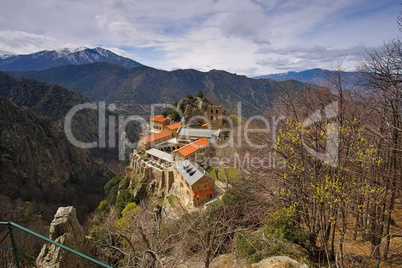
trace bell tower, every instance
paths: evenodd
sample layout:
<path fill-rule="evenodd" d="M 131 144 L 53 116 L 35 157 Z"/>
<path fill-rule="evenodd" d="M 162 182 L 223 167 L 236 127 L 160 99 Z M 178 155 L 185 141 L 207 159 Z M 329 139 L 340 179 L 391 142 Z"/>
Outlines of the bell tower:
<path fill-rule="evenodd" d="M 222 120 L 223 106 L 221 105 L 209 105 L 206 112 L 206 116 L 209 121 L 210 124 L 212 129 L 220 129 L 222 126 Z"/>

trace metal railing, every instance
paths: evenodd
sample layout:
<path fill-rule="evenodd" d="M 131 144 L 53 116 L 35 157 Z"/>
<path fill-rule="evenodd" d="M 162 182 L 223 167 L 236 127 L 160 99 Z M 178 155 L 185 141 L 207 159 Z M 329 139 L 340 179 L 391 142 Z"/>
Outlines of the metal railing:
<path fill-rule="evenodd" d="M 8 227 L 8 231 L 5 235 L 0 241 L 1 245 L 7 237 L 8 236 L 10 236 L 11 243 L 14 257 L 17 268 L 21 268 L 20 263 L 19 255 L 19 251 L 14 237 L 13 228 L 16 228 L 21 230 L 31 235 L 41 239 L 47 242 L 64 249 L 83 258 L 99 265 L 103 267 L 112 268 L 112 267 L 105 264 L 84 254 L 83 254 L 68 247 L 52 240 L 39 234 L 19 225 L 15 223 L 11 222 L 0 222 L 0 226 L 6 226 Z"/>

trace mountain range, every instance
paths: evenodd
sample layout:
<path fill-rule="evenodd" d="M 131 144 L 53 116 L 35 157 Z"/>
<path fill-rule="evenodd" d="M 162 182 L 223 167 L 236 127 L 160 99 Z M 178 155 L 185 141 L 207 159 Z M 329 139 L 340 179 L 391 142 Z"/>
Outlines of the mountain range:
<path fill-rule="evenodd" d="M 328 80 L 335 76 L 339 72 L 316 68 L 314 69 L 306 70 L 298 72 L 290 71 L 291 72 L 273 74 L 265 75 L 254 77 L 254 79 L 273 79 L 277 81 L 297 80 L 301 82 L 313 84 L 321 86 L 328 84 Z M 342 71 L 340 73 L 343 80 L 349 86 L 357 85 L 359 83 L 355 80 L 359 72 L 348 72 Z"/>
<path fill-rule="evenodd" d="M 67 48 L 49 51 L 47 50 L 37 52 L 32 54 L 20 55 L 8 55 L 6 52 L 0 53 L 0 71 L 19 71 L 42 70 L 58 66 L 71 65 L 78 65 L 99 62 L 109 62 L 117 64 L 121 66 L 130 68 L 142 66 L 142 64 L 127 58 L 118 55 L 108 50 L 101 48 L 76 48 L 75 49 Z"/>
<path fill-rule="evenodd" d="M 122 63 L 111 58 L 103 58 L 103 62 L 96 62 L 85 64 L 64 64 L 69 59 L 71 54 L 65 53 L 63 57 L 59 54 L 56 62 L 51 55 L 58 52 L 40 52 L 25 56 L 27 61 L 25 67 L 19 65 L 17 69 L 9 65 L 3 65 L 7 73 L 17 78 L 23 77 L 60 85 L 72 91 L 78 92 L 92 101 L 105 101 L 109 103 L 115 103 L 122 113 L 132 115 L 149 115 L 150 104 L 165 103 L 170 104 L 177 100 L 182 98 L 189 94 L 195 95 L 199 90 L 203 91 L 205 96 L 217 103 L 221 104 L 231 112 L 236 112 L 238 102 L 242 102 L 242 115 L 249 116 L 263 113 L 265 109 L 271 105 L 276 94 L 280 94 L 281 88 L 286 87 L 291 83 L 293 90 L 299 90 L 306 87 L 306 84 L 296 81 L 276 81 L 272 79 L 254 79 L 241 75 L 233 74 L 225 71 L 213 70 L 206 72 L 189 69 L 170 71 L 160 70 L 143 65 L 127 59 L 131 64 Z M 38 61 L 42 66 L 63 65 L 46 69 L 37 67 L 33 70 Z M 90 50 L 86 49 L 81 52 L 99 51 L 105 51 L 101 49 Z"/>

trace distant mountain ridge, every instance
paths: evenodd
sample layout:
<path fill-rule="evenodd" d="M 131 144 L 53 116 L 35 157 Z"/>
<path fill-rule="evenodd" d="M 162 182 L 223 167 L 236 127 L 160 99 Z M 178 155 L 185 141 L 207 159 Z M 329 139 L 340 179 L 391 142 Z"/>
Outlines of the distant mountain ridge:
<path fill-rule="evenodd" d="M 252 78 L 257 79 L 273 79 L 278 81 L 295 80 L 306 83 L 309 83 L 317 85 L 323 85 L 327 82 L 329 77 L 333 76 L 338 72 L 322 69 L 316 68 L 314 69 L 306 70 L 298 72 L 292 71 L 284 73 L 271 74 L 254 77 Z M 350 72 L 342 71 L 342 78 L 350 81 L 353 76 L 356 76 L 357 72 Z"/>
<path fill-rule="evenodd" d="M 250 116 L 263 113 L 265 109 L 271 105 L 276 95 L 281 93 L 281 87 L 289 83 L 267 79 L 252 79 L 242 75 L 237 75 L 224 71 L 214 70 L 203 72 L 191 69 L 168 71 L 160 70 L 144 66 L 136 68 L 127 68 L 104 62 L 82 65 L 68 65 L 35 72 L 8 72 L 11 76 L 31 78 L 51 84 L 58 84 L 70 90 L 79 92 L 92 101 L 103 101 L 116 103 L 123 113 L 133 115 L 149 115 L 150 104 L 165 103 L 170 104 L 177 100 L 182 98 L 189 94 L 195 95 L 199 90 L 203 91 L 205 96 L 209 98 L 212 102 L 221 104 L 232 112 L 236 112 L 238 102 L 242 103 L 241 109 L 244 116 Z M 306 86 L 302 82 L 292 81 L 292 88 L 296 91 Z"/>
<path fill-rule="evenodd" d="M 83 47 L 74 49 L 66 48 L 50 51 L 46 50 L 24 55 L 8 55 L 0 52 L 0 71 L 20 71 L 43 70 L 58 66 L 71 65 L 79 65 L 98 62 L 109 62 L 124 67 L 131 68 L 143 66 L 143 65 L 135 61 L 118 55 L 108 50 L 101 48 L 87 48 Z"/>

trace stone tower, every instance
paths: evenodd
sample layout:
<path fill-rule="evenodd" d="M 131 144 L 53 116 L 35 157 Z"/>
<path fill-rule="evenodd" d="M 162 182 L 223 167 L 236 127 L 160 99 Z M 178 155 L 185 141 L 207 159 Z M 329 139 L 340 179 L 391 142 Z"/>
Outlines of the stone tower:
<path fill-rule="evenodd" d="M 206 112 L 206 116 L 208 119 L 212 129 L 218 129 L 222 127 L 222 120 L 223 106 L 221 105 L 209 105 Z"/>

